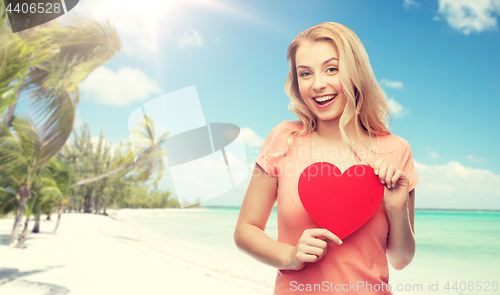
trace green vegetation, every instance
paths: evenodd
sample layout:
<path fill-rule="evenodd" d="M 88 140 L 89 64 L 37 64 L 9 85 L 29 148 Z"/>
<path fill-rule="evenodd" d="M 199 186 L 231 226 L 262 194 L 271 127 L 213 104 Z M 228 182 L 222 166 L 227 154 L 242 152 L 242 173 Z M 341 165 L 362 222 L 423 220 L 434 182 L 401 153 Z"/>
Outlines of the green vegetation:
<path fill-rule="evenodd" d="M 126 143 L 116 149 L 112 149 L 102 132 L 97 144 L 91 142 L 89 126 L 85 123 L 79 133 L 74 131 L 75 110 L 80 100 L 78 85 L 93 71 L 111 59 L 121 49 L 121 42 L 115 30 L 108 22 L 100 23 L 92 19 L 75 19 L 63 24 L 55 20 L 40 26 L 15 34 L 10 33 L 9 26 L 3 3 L 0 3 L 0 217 L 14 212 L 15 219 L 10 241 L 10 247 L 22 247 L 22 242 L 27 234 L 30 219 L 33 215 L 35 219 L 34 233 L 39 232 L 41 214 L 58 213 L 58 221 L 52 233 L 57 231 L 63 211 L 106 214 L 106 208 L 154 208 L 179 207 L 177 200 L 172 198 L 170 191 L 158 191 L 157 186 L 162 176 L 162 169 L 146 169 L 162 167 L 160 158 L 164 152 L 155 145 L 168 135 L 164 134 L 141 158 L 141 170 L 135 164 L 130 144 Z M 29 93 L 35 113 L 34 118 L 14 116 L 17 103 L 22 93 Z M 135 132 L 151 142 L 149 134 L 154 131 L 154 121 L 146 120 L 144 126 L 137 126 Z M 25 217 L 24 230 L 19 238 L 19 231 L 23 215 Z M 72 133 L 75 138 L 68 142 Z"/>

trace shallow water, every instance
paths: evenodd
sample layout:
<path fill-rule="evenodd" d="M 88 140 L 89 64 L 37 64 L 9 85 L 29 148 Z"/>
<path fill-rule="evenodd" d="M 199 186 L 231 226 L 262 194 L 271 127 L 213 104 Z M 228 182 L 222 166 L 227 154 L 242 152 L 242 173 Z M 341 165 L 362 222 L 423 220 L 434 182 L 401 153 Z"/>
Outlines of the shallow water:
<path fill-rule="evenodd" d="M 500 282 L 500 212 L 444 211 L 415 211 L 415 229 L 417 241 L 417 252 L 411 264 L 400 272 L 390 267 L 390 284 L 401 284 L 404 291 L 404 286 L 418 284 L 422 287 L 422 293 L 429 293 L 429 286 L 438 287 L 438 292 L 431 292 L 435 294 L 476 294 L 480 285 L 483 289 L 480 293 L 493 294 L 500 294 L 500 290 L 494 288 L 494 282 Z M 166 236 L 188 241 L 210 249 L 217 253 L 233 260 L 244 261 L 257 272 L 261 266 L 259 262 L 248 262 L 246 255 L 237 250 L 233 240 L 234 229 L 239 213 L 239 208 L 209 208 L 211 209 L 161 211 L 141 216 L 133 216 L 135 221 Z M 277 238 L 277 230 L 276 209 L 271 215 L 266 228 L 266 233 L 273 238 Z M 274 272 L 270 267 L 261 265 L 269 273 Z M 490 291 L 483 291 L 488 284 Z M 445 289 L 447 281 L 449 289 Z"/>

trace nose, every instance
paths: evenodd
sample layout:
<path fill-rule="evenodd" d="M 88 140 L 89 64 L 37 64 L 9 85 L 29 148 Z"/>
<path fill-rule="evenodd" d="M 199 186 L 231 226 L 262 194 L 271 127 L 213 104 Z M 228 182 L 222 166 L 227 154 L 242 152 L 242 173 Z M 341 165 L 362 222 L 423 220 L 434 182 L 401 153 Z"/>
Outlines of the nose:
<path fill-rule="evenodd" d="M 323 78 L 322 75 L 315 75 L 315 78 L 313 86 L 313 90 L 318 92 L 325 88 L 326 88 L 326 83 Z"/>

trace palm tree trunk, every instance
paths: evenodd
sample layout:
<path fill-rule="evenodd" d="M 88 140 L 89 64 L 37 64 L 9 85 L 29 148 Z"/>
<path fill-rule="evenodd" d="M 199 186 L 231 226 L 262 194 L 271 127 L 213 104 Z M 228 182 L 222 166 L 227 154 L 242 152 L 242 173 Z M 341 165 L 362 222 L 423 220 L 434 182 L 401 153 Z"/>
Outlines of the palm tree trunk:
<path fill-rule="evenodd" d="M 93 209 L 93 200 L 92 193 L 87 193 L 85 199 L 85 208 L 84 213 L 92 213 Z"/>
<path fill-rule="evenodd" d="M 18 237 L 19 237 L 19 226 L 21 222 L 22 218 L 24 214 L 24 210 L 27 199 L 29 199 L 30 195 L 30 190 L 28 186 L 24 185 L 19 189 L 20 200 L 16 214 L 15 220 L 9 243 L 10 248 L 11 247 L 17 247 L 15 248 L 21 247 L 21 244 Z"/>
<path fill-rule="evenodd" d="M 104 204 L 103 215 L 107 215 L 106 216 L 108 215 L 106 211 L 107 209 L 108 203 L 108 199 L 107 197 Z"/>
<path fill-rule="evenodd" d="M 59 206 L 58 213 L 58 217 L 55 228 L 54 229 L 51 233 L 51 234 L 55 234 L 59 226 L 63 210 L 64 207 L 63 206 Z"/>
<path fill-rule="evenodd" d="M 26 218 L 25 223 L 25 225 L 22 233 L 20 239 L 19 239 L 22 244 L 26 238 L 28 231 L 28 227 L 31 215 L 30 213 Z"/>
<path fill-rule="evenodd" d="M 88 211 L 85 213 L 91 213 L 95 210 L 96 206 L 96 196 L 95 183 L 94 183 L 91 195 L 90 194 L 89 206 L 86 211 Z"/>
<path fill-rule="evenodd" d="M 49 212 L 48 214 L 47 212 L 47 216 L 46 220 L 51 220 L 51 212 Z"/>
<path fill-rule="evenodd" d="M 39 208 L 37 212 L 36 218 L 35 220 L 35 224 L 32 230 L 33 233 L 39 233 L 40 227 L 41 212 L 41 208 Z"/>

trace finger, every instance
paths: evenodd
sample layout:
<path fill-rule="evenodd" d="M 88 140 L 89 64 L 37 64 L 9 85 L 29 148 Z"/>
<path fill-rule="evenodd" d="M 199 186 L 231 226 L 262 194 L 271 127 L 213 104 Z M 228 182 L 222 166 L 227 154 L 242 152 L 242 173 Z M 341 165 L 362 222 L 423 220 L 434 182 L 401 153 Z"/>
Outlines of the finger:
<path fill-rule="evenodd" d="M 379 178 L 382 184 L 385 184 L 385 180 L 387 173 L 388 162 L 384 161 L 380 164 L 379 174 Z"/>
<path fill-rule="evenodd" d="M 392 178 L 391 183 L 392 181 L 392 187 L 393 189 L 396 185 L 398 181 L 403 175 L 402 171 L 401 170 L 397 170 Z"/>
<path fill-rule="evenodd" d="M 324 237 L 319 237 L 317 238 L 311 237 L 311 240 L 307 240 L 306 243 L 312 246 L 318 247 L 321 248 L 326 248 L 328 245 L 329 240 Z"/>
<path fill-rule="evenodd" d="M 324 253 L 324 249 L 322 248 L 315 247 L 311 246 L 308 246 L 304 251 L 305 254 L 309 254 L 318 256 L 319 258 L 323 257 Z"/>
<path fill-rule="evenodd" d="M 327 244 L 325 245 L 328 246 L 335 243 L 335 242 L 325 237 L 317 237 L 319 238 L 315 238 L 323 241 Z"/>
<path fill-rule="evenodd" d="M 300 253 L 296 255 L 298 261 L 299 260 L 301 262 L 315 262 L 319 260 L 319 257 L 315 255 L 306 254 L 302 253 Z"/>
<path fill-rule="evenodd" d="M 335 235 L 330 231 L 326 229 L 318 228 L 314 229 L 311 229 L 307 230 L 312 237 L 324 237 L 338 245 L 342 244 L 342 241 Z"/>
<path fill-rule="evenodd" d="M 375 162 L 373 166 L 375 175 L 378 175 L 380 171 L 380 164 L 381 164 L 383 160 L 382 158 L 378 158 Z"/>
<path fill-rule="evenodd" d="M 385 180 L 387 188 L 390 189 L 394 186 L 393 185 L 392 179 L 394 175 L 397 170 L 394 166 L 390 165 L 388 165 L 387 172 Z"/>

